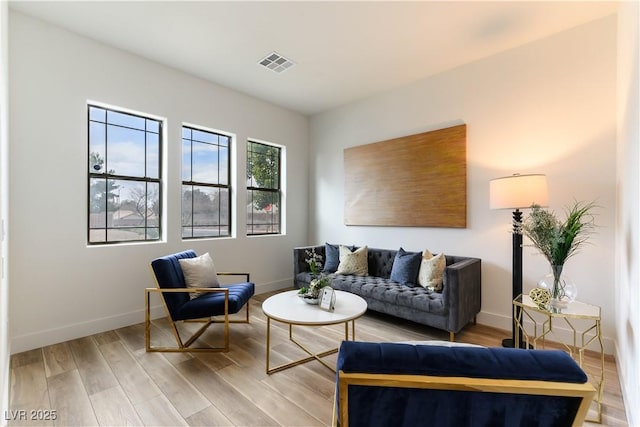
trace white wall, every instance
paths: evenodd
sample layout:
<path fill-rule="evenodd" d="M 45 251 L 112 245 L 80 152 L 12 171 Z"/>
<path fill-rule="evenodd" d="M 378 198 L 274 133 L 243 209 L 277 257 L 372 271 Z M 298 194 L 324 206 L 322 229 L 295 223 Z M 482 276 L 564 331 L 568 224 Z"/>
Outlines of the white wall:
<path fill-rule="evenodd" d="M 489 210 L 489 180 L 514 173 L 544 173 L 548 176 L 550 208 L 560 213 L 574 200 L 596 200 L 601 207 L 596 220 L 600 228 L 588 246 L 566 264 L 565 271 L 579 285 L 579 300 L 602 306 L 603 328 L 607 353 L 612 353 L 615 327 L 614 268 L 616 125 L 616 17 L 612 16 L 373 97 L 311 117 L 311 167 L 310 236 L 312 242 L 335 242 L 412 250 L 428 248 L 433 251 L 482 258 L 483 284 L 482 310 L 478 322 L 510 330 L 511 317 L 511 212 Z M 467 123 L 467 229 L 344 226 L 343 219 L 343 148 L 350 147 L 463 123 Z M 524 291 L 528 292 L 541 276 L 549 272 L 547 262 L 531 248 L 524 248 Z"/>
<path fill-rule="evenodd" d="M 628 421 L 631 426 L 640 425 L 640 379 L 640 311 L 637 306 L 640 301 L 640 214 L 640 175 L 639 171 L 640 153 L 640 2 L 626 2 L 620 5 L 618 24 L 618 138 L 617 190 L 618 198 L 616 257 L 617 284 L 615 298 L 616 313 L 617 349 L 616 354 L 619 377 L 625 399 Z"/>
<path fill-rule="evenodd" d="M 210 251 L 219 270 L 250 271 L 258 292 L 292 285 L 292 248 L 307 242 L 307 191 L 308 119 L 304 116 L 109 47 L 18 13 L 11 12 L 9 58 L 11 81 L 10 95 L 11 233 L 11 317 L 12 353 L 143 321 L 144 287 L 154 286 L 148 264 L 154 257 L 192 247 L 199 253 Z M 87 143 L 86 100 L 94 100 L 167 118 L 165 150 L 167 188 L 166 242 L 98 247 L 86 247 Z M 244 223 L 245 209 L 236 210 L 237 237 L 233 239 L 182 241 L 180 237 L 181 122 L 196 124 L 237 134 L 238 171 L 235 190 L 240 207 L 246 200 L 244 175 L 247 138 L 256 138 L 285 146 L 287 159 L 286 235 L 246 238 Z"/>
<path fill-rule="evenodd" d="M 0 410 L 3 415 L 8 408 L 8 401 L 10 357 L 9 334 L 8 329 L 9 311 L 9 288 L 7 262 L 8 264 L 8 236 L 3 234 L 2 227 L 8 226 L 8 164 L 8 117 L 8 92 L 9 88 L 8 81 L 8 2 L 0 2 L 0 141 Z M 4 416 L 0 424 L 5 426 Z"/>

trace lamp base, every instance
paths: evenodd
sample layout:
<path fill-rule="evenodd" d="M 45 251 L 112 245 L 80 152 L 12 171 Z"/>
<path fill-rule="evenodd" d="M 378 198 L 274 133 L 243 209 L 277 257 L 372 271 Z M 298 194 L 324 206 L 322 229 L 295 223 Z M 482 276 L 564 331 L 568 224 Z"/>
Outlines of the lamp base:
<path fill-rule="evenodd" d="M 514 340 L 511 338 L 507 338 L 502 340 L 502 347 L 509 348 L 514 348 L 515 346 Z M 519 347 L 525 349 L 527 345 L 521 342 Z M 528 349 L 533 349 L 533 346 L 529 344 Z"/>
<path fill-rule="evenodd" d="M 508 348 L 514 348 L 514 340 L 510 338 L 505 338 L 507 339 L 503 339 L 502 344 L 503 347 Z"/>

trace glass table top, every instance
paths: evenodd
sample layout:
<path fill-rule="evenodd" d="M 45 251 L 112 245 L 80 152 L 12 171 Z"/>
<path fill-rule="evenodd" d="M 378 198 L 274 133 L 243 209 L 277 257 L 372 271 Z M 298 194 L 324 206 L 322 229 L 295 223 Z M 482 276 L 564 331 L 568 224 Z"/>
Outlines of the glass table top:
<path fill-rule="evenodd" d="M 566 317 L 577 318 L 600 319 L 601 315 L 601 307 L 578 301 L 570 302 L 567 307 L 559 308 L 541 307 L 534 303 L 529 295 L 520 294 L 513 302 L 515 304 L 525 308 L 534 310 L 543 314 L 549 315 L 553 317 Z"/>

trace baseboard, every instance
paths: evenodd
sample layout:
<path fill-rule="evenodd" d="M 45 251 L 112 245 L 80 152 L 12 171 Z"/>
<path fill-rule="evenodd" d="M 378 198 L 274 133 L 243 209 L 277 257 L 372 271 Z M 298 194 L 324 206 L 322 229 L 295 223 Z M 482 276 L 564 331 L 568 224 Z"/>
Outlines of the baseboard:
<path fill-rule="evenodd" d="M 143 307 L 134 311 L 72 324 L 57 328 L 53 328 L 40 331 L 11 338 L 11 350 L 12 354 L 67 341 L 144 322 L 145 313 Z M 292 278 L 279 281 L 256 285 L 256 294 L 260 294 L 293 287 L 292 286 Z M 159 303 L 153 304 L 150 309 L 150 314 L 152 319 L 166 316 L 164 306 Z"/>
<path fill-rule="evenodd" d="M 264 284 L 256 284 L 256 294 L 261 294 L 289 288 L 293 288 L 293 278 L 277 281 Z"/>
<path fill-rule="evenodd" d="M 511 333 L 511 317 L 493 313 L 481 312 L 477 316 L 477 323 L 495 328 L 502 329 Z M 553 333 L 548 336 L 548 340 L 554 342 L 573 343 L 573 331 L 561 323 L 557 321 L 554 322 Z M 602 337 L 604 353 L 608 355 L 615 355 L 615 339 L 604 336 Z M 587 349 L 594 351 L 599 351 L 599 346 L 593 343 Z M 526 320 L 524 324 L 528 324 Z M 579 335 L 576 339 L 580 339 Z"/>
<path fill-rule="evenodd" d="M 25 335 L 13 337 L 11 341 L 11 350 L 13 354 L 45 346 L 63 342 L 135 324 L 144 321 L 144 309 L 140 309 L 131 312 L 99 318 L 55 328 L 48 329 Z"/>
<path fill-rule="evenodd" d="M 640 409 L 637 404 L 630 404 L 633 400 L 634 394 L 638 393 L 634 390 L 630 390 L 628 387 L 629 383 L 633 386 L 633 381 L 625 381 L 624 378 L 629 378 L 628 373 L 622 368 L 628 368 L 628 365 L 622 365 L 618 362 L 621 360 L 620 356 L 620 350 L 617 339 L 616 342 L 616 351 L 615 356 L 617 363 L 618 378 L 625 410 L 628 426 L 635 426 L 640 425 Z"/>

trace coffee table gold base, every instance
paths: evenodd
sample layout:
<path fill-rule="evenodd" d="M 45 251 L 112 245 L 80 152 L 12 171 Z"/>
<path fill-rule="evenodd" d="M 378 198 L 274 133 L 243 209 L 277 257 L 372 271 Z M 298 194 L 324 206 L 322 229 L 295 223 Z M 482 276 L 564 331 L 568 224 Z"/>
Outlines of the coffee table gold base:
<path fill-rule="evenodd" d="M 293 328 L 294 324 L 288 322 L 289 328 L 289 339 L 301 349 L 306 352 L 309 356 L 271 368 L 270 367 L 270 361 L 271 341 L 270 336 L 271 322 L 271 318 L 267 316 L 267 333 L 266 344 L 267 348 L 266 355 L 266 373 L 270 374 L 303 364 L 311 361 L 316 360 L 329 369 L 334 372 L 336 372 L 334 367 L 331 366 L 320 358 L 339 352 L 337 347 L 319 352 L 313 352 L 295 339 L 293 335 Z M 349 323 L 351 323 L 351 340 L 355 340 L 355 320 L 356 319 L 344 322 L 345 334 L 345 340 L 349 340 Z"/>

